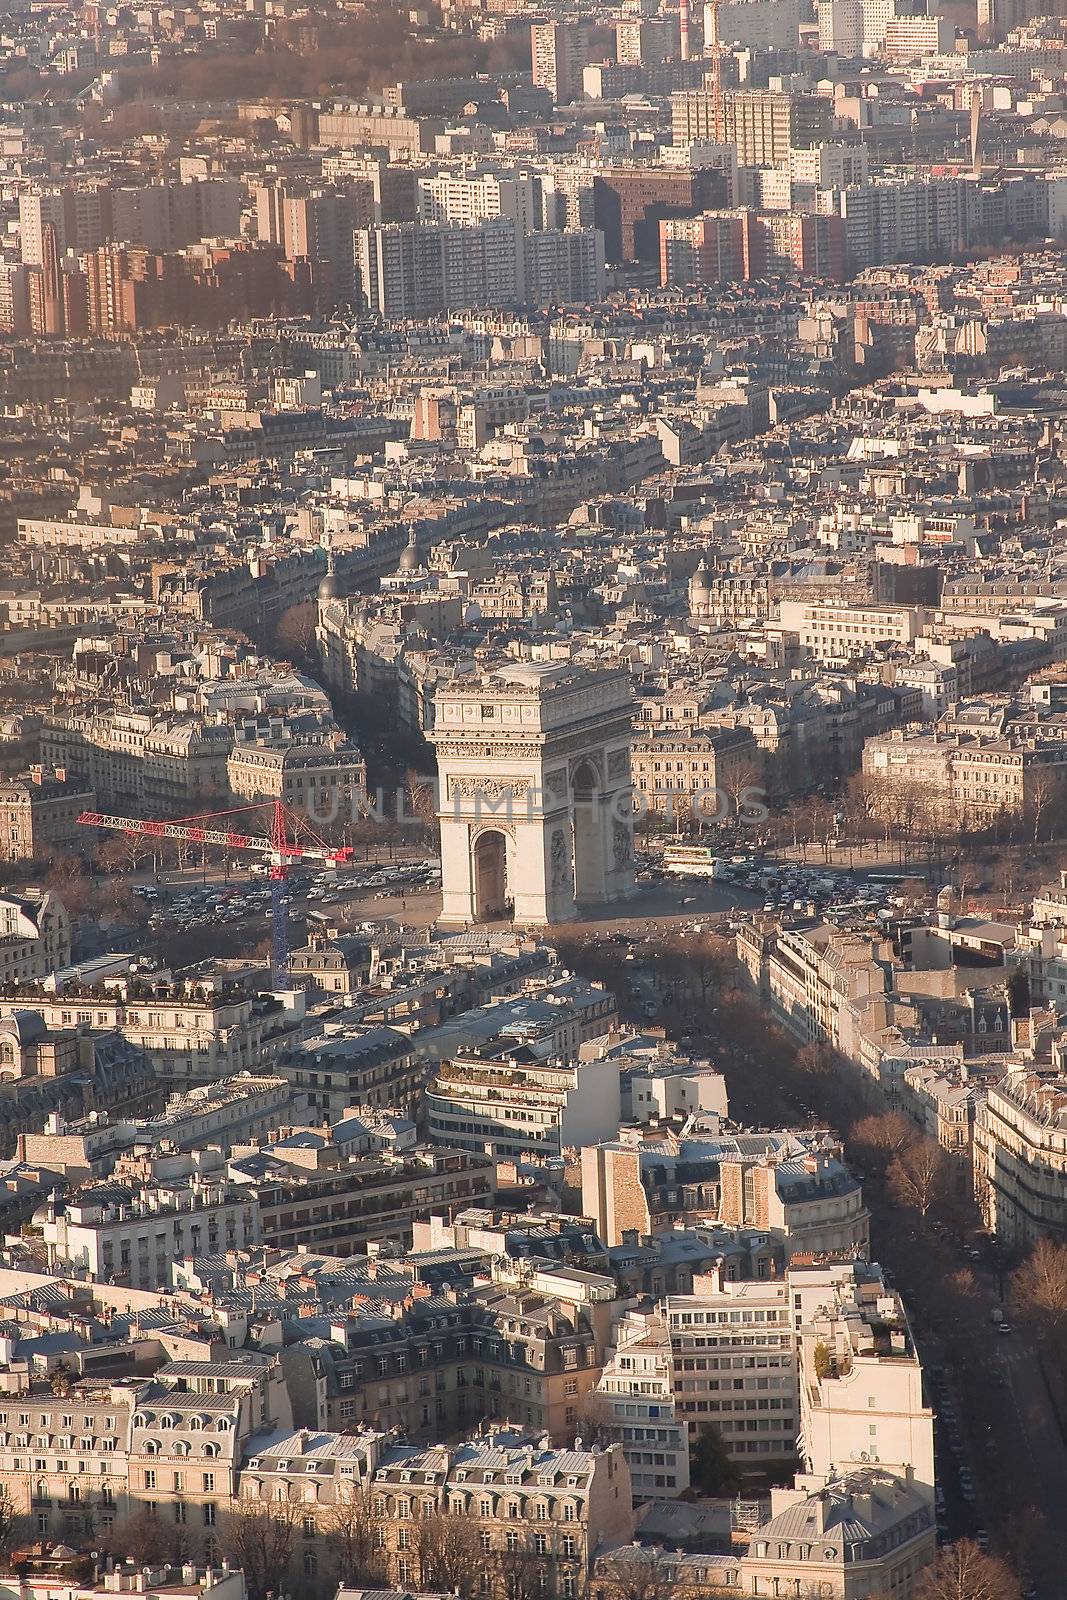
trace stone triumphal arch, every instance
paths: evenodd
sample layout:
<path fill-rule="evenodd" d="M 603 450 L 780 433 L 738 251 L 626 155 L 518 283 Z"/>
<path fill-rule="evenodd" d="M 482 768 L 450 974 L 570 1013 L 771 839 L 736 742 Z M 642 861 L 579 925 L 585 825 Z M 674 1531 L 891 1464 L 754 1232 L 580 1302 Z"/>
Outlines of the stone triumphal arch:
<path fill-rule="evenodd" d="M 437 689 L 432 740 L 437 750 L 442 851 L 443 923 L 453 926 L 513 916 L 517 924 L 540 925 L 568 920 L 580 909 L 620 899 L 632 891 L 634 883 L 630 756 L 632 701 L 628 673 L 615 670 L 588 670 L 565 663 L 510 665 L 482 679 L 457 679 Z"/>

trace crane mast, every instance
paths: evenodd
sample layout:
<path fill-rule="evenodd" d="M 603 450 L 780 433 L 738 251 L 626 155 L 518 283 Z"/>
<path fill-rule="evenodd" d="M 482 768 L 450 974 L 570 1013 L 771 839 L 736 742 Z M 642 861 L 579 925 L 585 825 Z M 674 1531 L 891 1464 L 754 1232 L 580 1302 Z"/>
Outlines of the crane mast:
<path fill-rule="evenodd" d="M 719 34 L 719 0 L 710 0 L 705 9 L 708 32 L 708 36 L 705 41 L 705 52 L 711 56 L 713 131 L 715 142 L 724 143 L 725 124 L 722 81 L 721 52 Z"/>

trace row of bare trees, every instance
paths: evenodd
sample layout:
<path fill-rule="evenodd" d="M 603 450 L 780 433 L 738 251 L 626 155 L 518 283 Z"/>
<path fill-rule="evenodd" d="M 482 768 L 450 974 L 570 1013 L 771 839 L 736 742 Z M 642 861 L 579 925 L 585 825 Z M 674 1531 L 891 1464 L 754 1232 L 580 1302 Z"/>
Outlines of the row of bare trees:
<path fill-rule="evenodd" d="M 916 1214 L 920 1219 L 965 1225 L 970 1221 L 972 1200 L 966 1180 L 969 1169 L 963 1162 L 955 1163 L 938 1142 L 926 1134 L 902 1111 L 889 1111 L 865 1116 L 852 1126 L 847 1140 L 850 1152 L 861 1159 L 871 1173 L 885 1181 L 888 1194 L 893 1203 Z"/>
<path fill-rule="evenodd" d="M 206 1545 L 202 1538 L 144 1506 L 105 1532 L 93 1529 L 93 1508 L 82 1505 L 83 1535 L 96 1548 L 143 1565 L 178 1564 L 208 1556 L 223 1557 L 243 1571 L 250 1600 L 264 1600 L 289 1588 L 382 1587 L 391 1582 L 382 1519 L 375 1514 L 373 1498 L 362 1485 L 352 1485 L 334 1507 L 319 1507 L 313 1523 L 305 1523 L 303 1509 L 294 1502 L 237 1501 Z M 461 1600 L 541 1600 L 558 1590 L 546 1557 L 522 1542 L 531 1530 L 515 1529 L 515 1548 L 487 1552 L 479 1522 L 456 1513 L 439 1511 L 414 1519 L 405 1530 L 403 1557 L 412 1590 L 456 1595 Z M 593 1600 L 718 1600 L 737 1593 L 736 1586 L 716 1583 L 709 1572 L 691 1577 L 677 1555 L 632 1544 L 599 1561 L 589 1585 Z M 921 1577 L 916 1600 L 1020 1600 L 1020 1583 L 1008 1564 L 966 1540 L 942 1550 Z M 0 1557 L 8 1559 L 30 1538 L 29 1520 L 17 1514 L 5 1490 L 0 1493 Z M 585 1575 L 575 1574 L 574 1600 L 586 1592 Z"/>
<path fill-rule="evenodd" d="M 927 838 L 956 840 L 962 834 L 989 832 L 1035 843 L 1054 836 L 1058 825 L 1058 813 L 1062 806 L 1063 788 L 1055 769 L 1036 768 L 1027 774 L 1025 800 L 1022 807 L 1004 805 L 999 812 L 982 820 L 959 800 L 942 794 L 935 786 L 905 775 L 857 773 L 847 783 L 842 804 L 845 823 L 852 830 L 876 838 L 880 832 L 885 840 Z"/>
<path fill-rule="evenodd" d="M 693 1581 L 687 1574 L 687 1565 L 677 1554 L 634 1546 L 598 1564 L 593 1584 L 594 1600 L 724 1600 L 728 1596 L 738 1597 L 737 1584 Z M 919 1579 L 915 1600 L 1021 1600 L 1021 1583 L 1012 1568 L 999 1556 L 982 1551 L 973 1541 L 964 1539 L 941 1550 Z M 826 1592 L 822 1580 L 816 1580 L 789 1593 L 801 1595 L 801 1600 L 813 1600 Z"/>
<path fill-rule="evenodd" d="M 991 815 L 976 815 L 972 809 L 912 775 L 855 772 L 831 795 L 819 789 L 782 799 L 762 829 L 777 844 L 814 848 L 828 861 L 835 847 L 877 844 L 901 854 L 920 845 L 932 858 L 958 848 L 962 842 L 982 840 L 1035 846 L 1061 836 L 1063 786 L 1054 772 L 1037 769 L 1028 776 L 1025 802 L 1021 807 L 1005 806 Z"/>
<path fill-rule="evenodd" d="M 476 1521 L 444 1511 L 413 1521 L 406 1559 L 411 1589 L 455 1595 L 461 1600 L 540 1600 L 557 1590 L 544 1559 L 526 1548 L 485 1553 Z M 589 1585 L 594 1600 L 722 1600 L 737 1593 L 736 1586 L 716 1583 L 709 1575 L 693 1581 L 675 1556 L 659 1550 L 631 1546 L 599 1563 Z M 226 1550 L 232 1563 L 242 1567 L 251 1600 L 260 1600 L 291 1582 L 297 1541 L 295 1520 L 284 1510 L 254 1506 L 237 1509 Z M 1021 1584 L 1007 1562 L 965 1540 L 940 1552 L 920 1581 L 916 1600 L 1020 1600 Z M 321 1575 L 351 1587 L 388 1583 L 384 1552 L 364 1549 L 349 1568 L 339 1561 L 329 1524 L 323 1540 L 330 1569 Z M 809 1595 L 821 1594 L 821 1587 L 813 1582 Z M 584 1576 L 574 1590 L 585 1592 Z"/>
<path fill-rule="evenodd" d="M 1021 1322 L 1034 1330 L 1044 1355 L 1050 1358 L 1059 1370 L 1062 1379 L 1067 1380 L 1067 1245 L 1050 1238 L 1041 1238 L 1034 1245 L 1029 1255 L 1011 1276 L 1012 1301 Z"/>
<path fill-rule="evenodd" d="M 916 1600 L 1021 1600 L 1022 1585 L 1014 1569 L 1000 1556 L 985 1552 L 972 1540 L 964 1539 L 939 1551 L 937 1558 L 920 1577 Z"/>
<path fill-rule="evenodd" d="M 144 1567 L 223 1559 L 244 1572 L 250 1600 L 281 1593 L 292 1579 L 315 1577 L 329 1585 L 372 1586 L 387 1578 L 384 1549 L 378 1548 L 365 1490 L 360 1487 L 331 1507 L 319 1508 L 313 1521 L 305 1521 L 304 1508 L 293 1502 L 234 1501 L 211 1528 L 200 1528 L 185 1514 L 201 1508 L 177 1502 L 163 1506 L 139 1505 L 114 1521 L 112 1503 L 86 1495 L 67 1508 L 68 1527 L 61 1530 L 65 1540 Z M 0 1489 L 0 1557 L 8 1559 L 37 1536 L 32 1518 L 18 1513 L 6 1491 Z"/>
<path fill-rule="evenodd" d="M 213 1550 L 243 1570 L 250 1600 L 262 1600 L 303 1581 L 318 1587 L 388 1587 L 404 1563 L 404 1585 L 423 1592 L 452 1594 L 466 1600 L 488 1595 L 494 1600 L 539 1600 L 546 1592 L 545 1574 L 556 1549 L 539 1554 L 528 1542 L 532 1530 L 523 1527 L 515 1529 L 516 1549 L 486 1551 L 478 1521 L 443 1509 L 414 1518 L 396 1530 L 400 1548 L 392 1556 L 387 1548 L 387 1520 L 376 1513 L 372 1494 L 362 1485 L 352 1484 L 333 1505 L 310 1508 L 289 1501 L 237 1500 L 210 1534 Z M 96 1543 L 142 1564 L 181 1562 L 205 1554 L 206 1536 L 142 1507 Z M 389 1569 L 395 1558 L 397 1573 Z"/>

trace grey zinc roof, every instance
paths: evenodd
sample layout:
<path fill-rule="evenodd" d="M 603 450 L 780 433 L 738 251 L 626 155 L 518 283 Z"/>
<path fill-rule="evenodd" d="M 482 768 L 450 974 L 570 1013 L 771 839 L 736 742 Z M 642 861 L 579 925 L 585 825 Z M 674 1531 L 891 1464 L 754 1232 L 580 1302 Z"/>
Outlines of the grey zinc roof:
<path fill-rule="evenodd" d="M 255 1459 L 282 1462 L 296 1459 L 321 1462 L 338 1458 L 359 1459 L 366 1455 L 366 1438 L 358 1434 L 352 1435 L 315 1430 L 278 1430 L 266 1435 L 253 1435 L 248 1441 L 245 1453 L 245 1460 Z"/>
<path fill-rule="evenodd" d="M 921 1495 L 903 1480 L 876 1470 L 851 1473 L 828 1485 L 817 1493 L 788 1507 L 760 1528 L 758 1537 L 770 1540 L 814 1542 L 842 1550 L 849 1545 L 864 1544 L 926 1506 Z"/>

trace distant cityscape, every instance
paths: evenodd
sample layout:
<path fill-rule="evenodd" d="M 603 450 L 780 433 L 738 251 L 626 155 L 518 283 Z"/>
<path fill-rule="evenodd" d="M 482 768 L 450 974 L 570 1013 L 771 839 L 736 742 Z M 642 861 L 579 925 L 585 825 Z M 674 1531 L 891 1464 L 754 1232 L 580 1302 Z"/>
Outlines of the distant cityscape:
<path fill-rule="evenodd" d="M 922 1600 L 1060 1600 L 1067 1591 L 1067 340 L 1067 11 L 1007 0 L 600 0 L 248 1 L 183 7 L 0 1 L 0 1600 Z"/>

